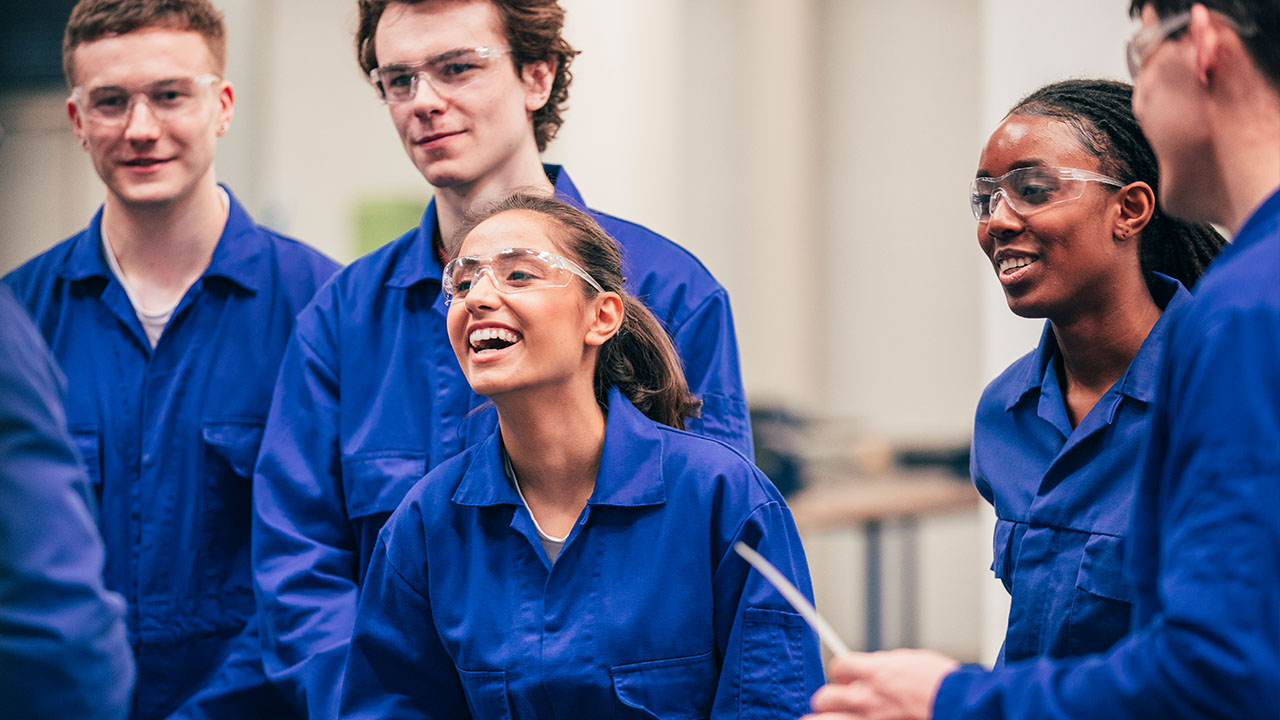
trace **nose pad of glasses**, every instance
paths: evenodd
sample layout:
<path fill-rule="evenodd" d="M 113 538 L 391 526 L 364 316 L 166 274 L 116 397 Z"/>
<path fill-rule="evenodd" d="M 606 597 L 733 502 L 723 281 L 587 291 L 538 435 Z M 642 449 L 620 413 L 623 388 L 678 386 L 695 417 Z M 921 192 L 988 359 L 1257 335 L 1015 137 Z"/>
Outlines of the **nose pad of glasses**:
<path fill-rule="evenodd" d="M 413 74 L 410 100 L 419 103 L 429 99 L 432 105 L 443 101 L 443 96 L 436 87 L 427 70 L 420 70 Z M 424 88 L 431 93 L 429 97 L 423 95 Z"/>
<path fill-rule="evenodd" d="M 137 94 L 129 98 L 123 118 L 123 126 L 135 132 L 141 129 L 150 129 L 160 124 L 161 120 L 149 102 Z"/>
<path fill-rule="evenodd" d="M 475 293 L 483 276 L 487 276 L 490 286 L 493 291 L 500 292 L 503 290 L 498 281 L 497 276 L 489 265 L 481 265 L 475 272 L 472 277 L 470 287 L 468 293 L 468 297 Z"/>
<path fill-rule="evenodd" d="M 993 218 L 996 214 L 997 208 L 1002 199 L 1007 209 L 1012 211 L 1007 194 L 1003 188 L 996 188 L 991 194 L 989 198 L 987 213 L 989 218 Z"/>

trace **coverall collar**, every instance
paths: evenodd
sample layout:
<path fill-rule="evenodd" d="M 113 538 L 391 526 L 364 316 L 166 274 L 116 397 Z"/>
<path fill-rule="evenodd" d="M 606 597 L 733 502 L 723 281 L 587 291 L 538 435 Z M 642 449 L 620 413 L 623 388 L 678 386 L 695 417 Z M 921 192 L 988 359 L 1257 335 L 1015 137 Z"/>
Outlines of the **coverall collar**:
<path fill-rule="evenodd" d="M 1190 299 L 1191 295 L 1180 282 L 1163 274 L 1155 273 L 1155 302 L 1163 307 L 1163 312 L 1117 384 L 1120 394 L 1145 403 L 1151 402 L 1154 398 L 1159 367 L 1160 351 L 1168 324 L 1166 318 Z M 1019 377 L 1009 384 L 1011 390 L 1004 408 L 1009 412 L 1031 393 L 1042 391 L 1046 384 L 1058 382 L 1054 362 L 1059 353 L 1050 322 L 1046 322 L 1038 345 L 1034 353 L 1036 362 L 1025 365 Z"/>
<path fill-rule="evenodd" d="M 595 487 L 587 504 L 626 507 L 639 507 L 665 504 L 666 499 L 665 480 L 663 476 L 663 453 L 662 430 L 631 404 L 616 387 L 609 392 L 609 411 L 606 423 L 605 439 Z M 496 430 L 477 449 L 473 459 L 452 499 L 455 504 L 473 506 L 522 505 L 520 498 L 506 476 L 502 463 L 500 432 Z"/>
<path fill-rule="evenodd" d="M 261 284 L 262 255 L 267 243 L 266 239 L 254 232 L 255 223 L 231 191 L 224 184 L 229 200 L 229 212 L 226 224 L 215 248 L 209 265 L 201 278 L 216 277 L 225 278 L 251 293 L 256 293 Z M 111 279 L 112 273 L 102 253 L 101 228 L 103 209 L 101 205 L 86 229 L 73 239 L 62 262 L 56 268 L 56 274 L 74 282 L 91 278 Z"/>

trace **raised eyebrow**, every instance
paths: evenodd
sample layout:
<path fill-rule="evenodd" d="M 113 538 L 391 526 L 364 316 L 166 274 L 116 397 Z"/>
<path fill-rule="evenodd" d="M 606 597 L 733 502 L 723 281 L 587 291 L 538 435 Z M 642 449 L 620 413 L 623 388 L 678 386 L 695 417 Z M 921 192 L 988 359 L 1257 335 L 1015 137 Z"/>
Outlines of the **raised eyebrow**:
<path fill-rule="evenodd" d="M 381 73 L 394 72 L 404 70 L 415 67 L 424 65 L 426 61 L 421 61 L 419 62 L 400 62 L 388 63 L 378 66 L 377 70 Z"/>
<path fill-rule="evenodd" d="M 1041 159 L 1035 158 L 1015 162 L 1010 168 L 1010 171 L 1020 169 L 1031 167 L 1044 167 L 1049 166 L 1049 163 Z"/>
<path fill-rule="evenodd" d="M 146 84 L 150 88 L 164 87 L 169 85 L 185 83 L 190 81 L 192 79 L 186 78 L 166 78 Z"/>
<path fill-rule="evenodd" d="M 476 48 L 468 47 L 461 47 L 445 51 L 420 61 L 412 62 L 391 62 L 378 67 L 384 71 L 398 71 L 429 66 L 450 60 L 457 57 L 465 54 L 474 52 Z"/>
<path fill-rule="evenodd" d="M 1001 177 L 1005 174 L 1012 171 L 1029 167 L 1045 167 L 1050 165 L 1044 160 L 1037 158 L 1031 158 L 1013 163 L 1007 171 L 1000 176 L 994 175 L 989 171 L 985 169 L 979 169 L 975 175 L 975 179 Z"/>
<path fill-rule="evenodd" d="M 428 58 L 423 62 L 432 64 L 450 60 L 468 54 L 474 54 L 477 49 L 476 47 L 460 47 L 443 52 Z"/>
<path fill-rule="evenodd" d="M 137 87 L 143 88 L 149 90 L 185 82 L 187 78 L 178 78 L 167 78 L 146 83 Z M 91 88 L 87 91 L 93 93 L 112 92 L 129 92 L 130 88 L 120 85 L 105 85 Z"/>

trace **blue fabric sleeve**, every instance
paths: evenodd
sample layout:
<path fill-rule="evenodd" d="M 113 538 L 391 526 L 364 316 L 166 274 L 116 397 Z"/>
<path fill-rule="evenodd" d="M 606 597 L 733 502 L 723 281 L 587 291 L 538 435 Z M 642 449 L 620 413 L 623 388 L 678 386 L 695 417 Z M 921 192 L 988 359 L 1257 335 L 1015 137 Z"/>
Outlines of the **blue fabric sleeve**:
<path fill-rule="evenodd" d="M 721 439 L 740 451 L 749 459 L 755 459 L 749 414 L 742 382 L 735 331 L 727 293 L 719 287 L 673 331 L 673 341 L 684 366 L 684 371 L 691 391 L 703 400 L 701 417 L 688 420 L 686 429 L 696 433 Z"/>
<path fill-rule="evenodd" d="M 343 681 L 341 718 L 393 719 L 461 719 L 472 718 L 455 665 L 435 631 L 424 566 L 425 542 L 419 514 L 408 504 L 394 515 L 379 538 L 362 590 L 357 621 Z M 404 556 L 400 563 L 388 556 Z"/>
<path fill-rule="evenodd" d="M 714 575 L 716 640 L 723 660 L 711 716 L 715 718 L 795 718 L 808 712 L 810 697 L 824 681 L 818 637 L 764 577 L 753 570 L 731 547 L 740 540 L 768 559 L 811 601 L 813 596 L 808 568 L 797 530 L 788 509 L 778 500 L 758 507 L 727 541 Z"/>
<path fill-rule="evenodd" d="M 1159 540 L 1134 547 L 1156 547 L 1151 558 L 1135 557 L 1135 563 L 1159 568 L 1148 591 L 1154 607 L 1138 609 L 1140 626 L 1107 654 L 1058 663 L 1041 660 L 1013 664 L 994 673 L 966 667 L 945 679 L 934 705 L 937 720 L 953 718 L 1248 718 L 1274 717 L 1280 702 L 1280 495 L 1280 328 L 1271 314 L 1217 311 L 1212 326 L 1184 334 L 1179 354 L 1191 359 L 1176 364 L 1160 397 L 1176 408 L 1163 427 L 1168 440 L 1153 442 L 1148 464 L 1161 472 L 1139 497 L 1138 517 L 1156 518 L 1151 534 Z"/>
<path fill-rule="evenodd" d="M 300 713 L 311 718 L 336 718 L 342 669 L 354 623 L 358 585 L 355 542 L 345 515 L 340 477 L 338 377 L 331 359 L 337 356 L 335 336 L 324 332 L 323 318 L 313 304 L 299 316 L 295 330 L 285 351 L 254 478 L 253 569 L 260 616 L 265 671 Z M 298 417 L 308 418 L 306 423 L 293 422 Z"/>
<path fill-rule="evenodd" d="M 0 285 L 0 669 L 0 712 L 7 718 L 81 718 L 117 720 L 128 716 L 136 669 L 126 637 L 123 600 L 103 587 L 104 548 L 82 494 L 89 482 L 66 427 L 60 376 L 40 336 L 6 286 Z"/>

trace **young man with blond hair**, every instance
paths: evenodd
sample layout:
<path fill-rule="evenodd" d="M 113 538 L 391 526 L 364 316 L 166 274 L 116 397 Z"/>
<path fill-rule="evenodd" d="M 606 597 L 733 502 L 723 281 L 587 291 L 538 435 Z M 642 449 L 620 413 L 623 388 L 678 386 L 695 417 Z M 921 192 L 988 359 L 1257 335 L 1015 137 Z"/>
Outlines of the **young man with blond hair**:
<path fill-rule="evenodd" d="M 286 707 L 262 671 L 249 561 L 251 475 L 281 356 L 295 316 L 337 266 L 315 250 L 256 225 L 236 198 L 215 180 L 214 149 L 233 118 L 235 92 L 225 77 L 226 39 L 222 15 L 206 0 L 83 0 L 73 9 L 64 36 L 64 68 L 71 93 L 65 106 L 74 131 L 106 188 L 106 200 L 87 228 L 25 264 L 4 278 L 31 314 L 68 378 L 67 420 L 97 493 L 100 529 L 106 546 L 105 585 L 126 598 L 128 635 L 137 662 L 137 687 L 132 712 L 133 719 L 277 717 Z"/>

